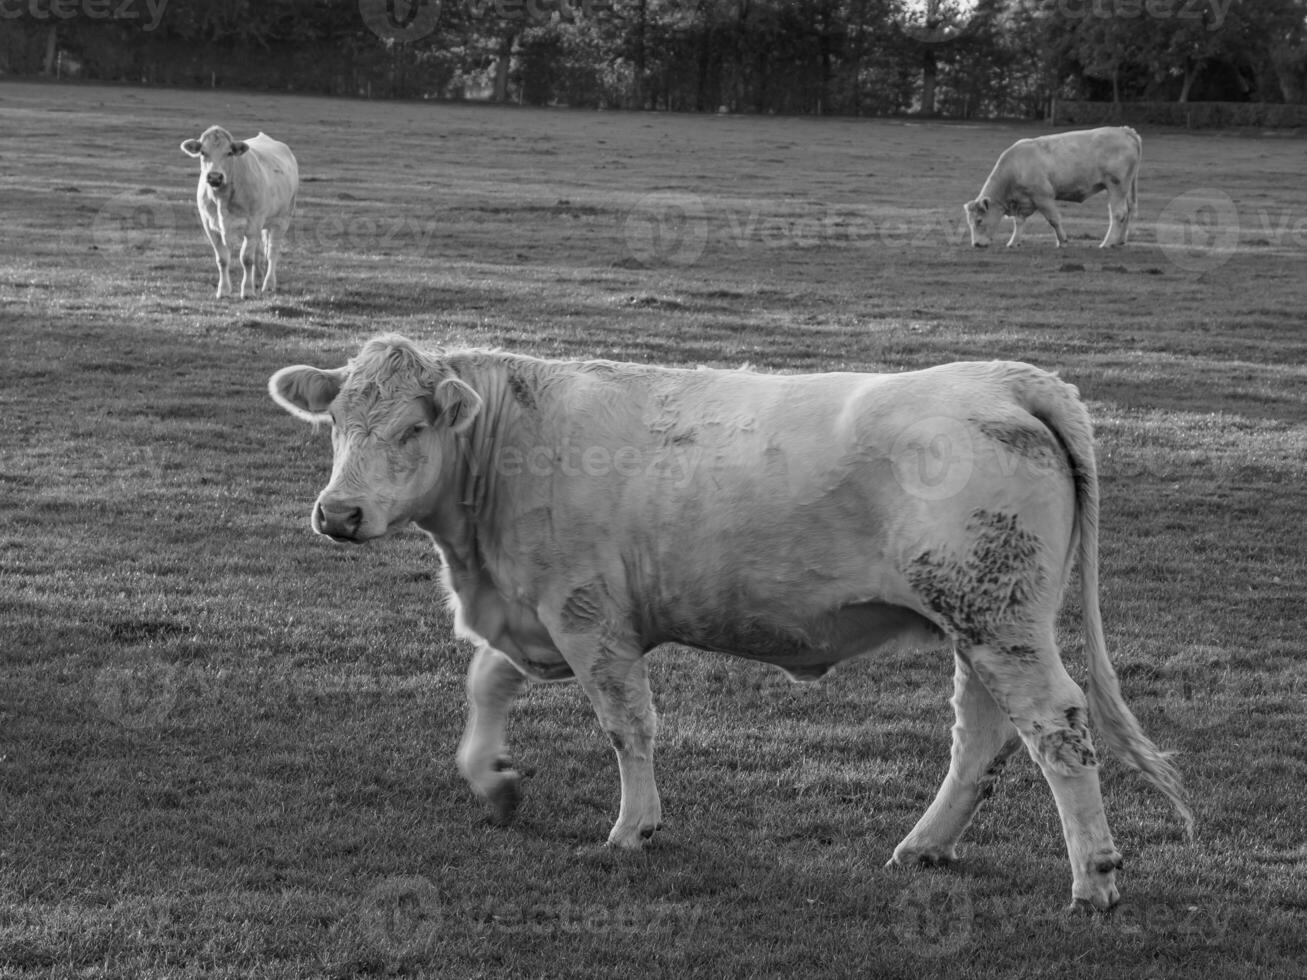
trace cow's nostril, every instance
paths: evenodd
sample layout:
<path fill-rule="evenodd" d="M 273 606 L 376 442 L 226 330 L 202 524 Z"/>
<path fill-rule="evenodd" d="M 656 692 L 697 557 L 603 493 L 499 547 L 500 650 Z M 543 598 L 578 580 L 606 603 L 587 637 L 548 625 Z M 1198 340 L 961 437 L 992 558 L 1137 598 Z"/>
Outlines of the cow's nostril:
<path fill-rule="evenodd" d="M 362 508 L 357 506 L 330 507 L 319 504 L 314 513 L 314 530 L 338 540 L 355 540 L 362 526 L 364 516 Z"/>

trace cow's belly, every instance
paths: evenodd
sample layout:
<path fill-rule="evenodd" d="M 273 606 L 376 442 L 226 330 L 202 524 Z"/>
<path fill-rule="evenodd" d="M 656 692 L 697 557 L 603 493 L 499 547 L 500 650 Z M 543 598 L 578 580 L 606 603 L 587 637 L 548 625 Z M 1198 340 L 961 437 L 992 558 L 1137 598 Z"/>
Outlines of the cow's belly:
<path fill-rule="evenodd" d="M 1079 183 L 1069 184 L 1055 188 L 1055 199 L 1061 201 L 1075 203 L 1082 203 L 1089 198 L 1105 189 L 1106 185 L 1100 181 L 1093 183 Z"/>
<path fill-rule="evenodd" d="M 679 621 L 672 615 L 662 630 L 667 640 L 776 665 L 802 681 L 820 677 L 841 661 L 868 654 L 887 646 L 938 646 L 945 637 L 933 623 L 906 607 L 880 602 L 866 602 L 847 605 L 831 612 L 786 622 L 764 614 L 740 614 L 724 610 L 719 616 L 691 621 Z"/>

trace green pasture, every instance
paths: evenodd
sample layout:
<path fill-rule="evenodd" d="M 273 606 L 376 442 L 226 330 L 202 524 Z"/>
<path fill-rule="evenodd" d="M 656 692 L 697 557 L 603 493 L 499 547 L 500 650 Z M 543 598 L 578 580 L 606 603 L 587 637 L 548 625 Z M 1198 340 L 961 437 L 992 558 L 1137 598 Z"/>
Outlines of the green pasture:
<path fill-rule="evenodd" d="M 249 978 L 295 977 L 1297 977 L 1307 961 L 1307 665 L 1303 626 L 1307 549 L 1307 160 L 1302 141 L 1251 134 L 1145 132 L 1139 217 L 1130 246 L 1101 252 L 1106 199 L 1066 206 L 1071 246 L 1060 251 L 1038 218 L 1019 250 L 969 248 L 962 211 L 1004 146 L 1039 127 L 884 120 L 622 114 L 0 82 L 0 977 Z M 495 829 L 454 768 L 469 648 L 453 638 L 431 546 L 414 530 L 364 548 L 336 547 L 309 530 L 309 507 L 330 473 L 330 434 L 293 420 L 266 397 L 267 376 L 288 363 L 336 366 L 382 330 L 431 344 L 497 346 L 543 355 L 798 370 L 894 371 L 971 357 L 1031 360 L 1078 385 L 1097 421 L 1103 497 L 1101 605 L 1125 696 L 1157 743 L 1174 751 L 1195 803 L 1198 839 L 1188 844 L 1167 802 L 1111 756 L 1102 767 L 1108 817 L 1126 861 L 1116 915 L 1069 918 L 1070 872 L 1051 795 L 1030 759 L 1015 759 L 949 872 L 883 868 L 935 792 L 948 761 L 952 656 L 940 650 L 848 664 L 811 686 L 759 665 L 676 648 L 650 654 L 661 725 L 657 764 L 666 826 L 642 856 L 618 856 L 601 847 L 618 809 L 616 760 L 579 687 L 536 687 L 519 703 L 509 731 L 516 764 L 531 773 L 516 825 Z M 276 297 L 215 301 L 216 270 L 193 209 L 197 167 L 177 146 L 215 122 L 246 138 L 263 129 L 295 149 L 304 183 Z M 1060 623 L 1068 666 L 1082 679 L 1079 613 L 1073 600 Z"/>

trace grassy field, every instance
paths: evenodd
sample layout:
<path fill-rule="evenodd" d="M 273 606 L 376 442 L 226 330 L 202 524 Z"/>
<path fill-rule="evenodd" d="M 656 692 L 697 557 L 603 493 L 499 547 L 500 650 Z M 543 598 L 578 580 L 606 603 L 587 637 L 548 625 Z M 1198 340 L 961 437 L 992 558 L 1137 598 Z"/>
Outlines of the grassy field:
<path fill-rule="evenodd" d="M 628 115 L 0 83 L 0 404 L 0 977 L 982 977 L 1292 977 L 1307 957 L 1307 662 L 1302 631 L 1307 539 L 1307 199 L 1303 142 L 1244 135 L 1144 132 L 1140 220 L 1129 248 L 1100 252 L 1107 202 L 1068 205 L 1068 250 L 1036 219 L 1021 250 L 967 248 L 962 211 L 1004 146 L 1036 128 L 882 121 Z M 619 857 L 599 847 L 617 813 L 614 757 L 578 687 L 538 687 L 521 701 L 509 730 L 516 761 L 532 773 L 516 826 L 494 829 L 454 769 L 467 649 L 452 639 L 430 547 L 415 530 L 367 548 L 334 547 L 308 529 L 309 506 L 329 474 L 330 438 L 286 416 L 265 396 L 266 377 L 290 362 L 335 366 L 383 329 L 447 345 L 496 345 L 542 354 L 809 370 L 897 370 L 970 357 L 1030 359 L 1078 384 L 1098 421 L 1104 498 L 1102 607 L 1126 696 L 1157 743 L 1175 750 L 1197 806 L 1198 840 L 1189 845 L 1165 802 L 1111 757 L 1103 765 L 1108 816 L 1127 863 L 1114 917 L 1065 918 L 1070 876 L 1051 794 L 1029 759 L 1015 760 L 949 873 L 881 867 L 932 797 L 948 762 L 952 657 L 938 652 L 846 665 L 813 686 L 756 665 L 672 648 L 652 654 L 665 828 L 643 856 Z M 244 137 L 263 129 L 295 148 L 304 182 L 276 298 L 215 301 L 216 272 L 193 209 L 196 166 L 177 145 L 215 122 Z M 1074 607 L 1061 623 L 1073 675 L 1083 677 Z"/>

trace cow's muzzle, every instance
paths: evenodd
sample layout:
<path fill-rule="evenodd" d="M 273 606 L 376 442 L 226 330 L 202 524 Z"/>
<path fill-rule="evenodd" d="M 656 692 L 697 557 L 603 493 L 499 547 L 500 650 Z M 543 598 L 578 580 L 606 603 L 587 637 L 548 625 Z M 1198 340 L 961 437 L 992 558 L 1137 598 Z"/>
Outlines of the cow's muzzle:
<path fill-rule="evenodd" d="M 210 187 L 217 189 L 222 187 L 225 179 L 223 174 L 214 172 L 212 172 L 207 175 L 206 180 Z"/>
<path fill-rule="evenodd" d="M 312 526 L 316 532 L 328 536 L 337 541 L 348 542 L 359 541 L 358 533 L 363 521 L 363 510 L 356 506 L 337 506 L 323 505 L 320 501 L 315 507 L 312 519 Z"/>

